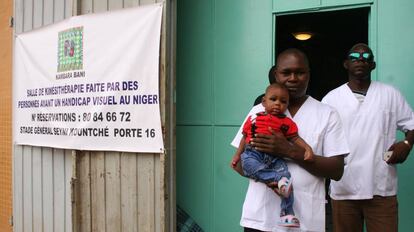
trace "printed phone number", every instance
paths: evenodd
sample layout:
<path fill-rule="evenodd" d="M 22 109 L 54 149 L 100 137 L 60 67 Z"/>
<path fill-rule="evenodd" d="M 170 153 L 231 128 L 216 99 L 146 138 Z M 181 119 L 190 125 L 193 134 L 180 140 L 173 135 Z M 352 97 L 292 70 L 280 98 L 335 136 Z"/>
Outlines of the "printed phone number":
<path fill-rule="evenodd" d="M 107 113 L 99 112 L 92 112 L 94 113 L 88 112 L 86 112 L 78 116 L 78 121 L 88 122 L 90 121 L 97 122 L 101 122 L 105 121 L 110 122 L 118 122 L 116 121 L 125 122 L 130 122 L 131 120 L 131 116 L 130 112 L 105 112 Z"/>

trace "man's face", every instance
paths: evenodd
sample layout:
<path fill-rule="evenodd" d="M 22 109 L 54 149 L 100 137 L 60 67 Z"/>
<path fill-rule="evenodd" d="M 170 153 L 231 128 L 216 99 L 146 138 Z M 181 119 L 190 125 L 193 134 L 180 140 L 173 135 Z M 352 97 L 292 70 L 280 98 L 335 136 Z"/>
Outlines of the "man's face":
<path fill-rule="evenodd" d="M 304 59 L 301 55 L 290 53 L 283 55 L 278 58 L 276 74 L 276 81 L 284 85 L 288 88 L 290 96 L 293 99 L 303 97 L 306 93 L 308 85 L 309 79 L 309 68 Z"/>
<path fill-rule="evenodd" d="M 373 69 L 375 69 L 375 62 L 374 62 L 372 54 L 369 49 L 365 46 L 361 45 L 353 49 L 348 55 L 347 60 L 345 60 L 344 65 L 345 68 L 348 72 L 349 77 L 354 79 L 363 80 L 370 79 L 370 74 Z"/>

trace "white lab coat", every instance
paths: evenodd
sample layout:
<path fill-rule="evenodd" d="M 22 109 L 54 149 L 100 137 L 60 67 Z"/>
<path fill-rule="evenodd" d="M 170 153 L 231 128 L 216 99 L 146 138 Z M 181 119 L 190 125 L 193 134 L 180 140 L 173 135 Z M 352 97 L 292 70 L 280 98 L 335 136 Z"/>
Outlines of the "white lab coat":
<path fill-rule="evenodd" d="M 349 199 L 372 199 L 374 195 L 387 196 L 392 196 L 397 194 L 397 171 L 395 165 L 388 165 L 383 159 L 383 155 L 396 140 L 396 130 L 406 131 L 414 129 L 414 116 L 413 111 L 399 91 L 388 85 L 373 81 L 370 85 L 365 98 L 362 104 L 358 101 L 347 84 L 345 84 L 331 91 L 323 98 L 322 102 L 326 103 L 336 108 L 341 117 L 350 149 L 350 154 L 346 157 L 345 162 L 344 174 L 340 181 L 331 181 L 330 196 L 334 199 L 338 200 Z"/>
<path fill-rule="evenodd" d="M 269 188 L 265 184 L 249 180 L 249 185 L 243 207 L 242 217 L 240 222 L 241 226 L 252 228 L 264 231 L 325 231 L 325 193 L 324 178 L 314 176 L 298 165 L 287 160 L 287 165 L 292 176 L 294 193 L 294 210 L 301 223 L 301 228 L 292 228 L 290 229 L 278 226 L 280 207 L 280 198 Z M 345 154 L 349 152 L 345 139 L 338 113 L 327 105 L 321 103 L 309 96 L 293 119 L 299 127 L 299 134 L 312 148 L 315 154 L 328 157 L 338 155 Z M 233 146 L 238 147 L 242 135 L 241 128 L 232 142 Z M 260 104 L 252 108 L 248 115 L 250 115 L 264 110 L 263 106 Z M 286 112 L 287 117 L 291 117 L 290 112 Z"/>

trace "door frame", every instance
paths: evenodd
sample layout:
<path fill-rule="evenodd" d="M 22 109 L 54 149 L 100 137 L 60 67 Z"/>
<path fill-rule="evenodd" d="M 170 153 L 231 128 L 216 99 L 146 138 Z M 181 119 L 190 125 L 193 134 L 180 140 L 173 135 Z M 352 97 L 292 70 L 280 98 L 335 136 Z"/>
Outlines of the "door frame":
<path fill-rule="evenodd" d="M 291 1 L 287 4 L 284 4 L 282 8 L 277 8 L 277 3 L 282 0 L 273 0 L 272 17 L 272 64 L 275 64 L 276 50 L 276 17 L 279 16 L 296 14 L 311 13 L 317 13 L 329 11 L 346 10 L 369 7 L 370 9 L 368 16 L 368 44 L 372 50 L 374 57 L 376 57 L 376 61 L 378 62 L 377 50 L 378 40 L 378 7 L 377 0 L 346 0 L 336 1 L 340 3 L 334 4 L 327 0 L 319 0 L 320 5 L 308 6 L 310 5 L 303 5 L 300 7 L 295 7 L 295 5 L 298 5 L 297 1 L 304 1 L 300 0 Z M 377 80 L 377 69 L 374 69 L 371 74 L 372 80 Z"/>

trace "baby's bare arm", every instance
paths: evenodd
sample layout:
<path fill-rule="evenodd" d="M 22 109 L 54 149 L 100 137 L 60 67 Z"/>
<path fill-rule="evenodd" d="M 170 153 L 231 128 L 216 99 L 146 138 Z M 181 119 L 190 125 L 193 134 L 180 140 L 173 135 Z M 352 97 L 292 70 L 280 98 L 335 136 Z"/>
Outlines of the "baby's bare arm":
<path fill-rule="evenodd" d="M 237 149 L 235 154 L 233 155 L 230 166 L 237 172 L 241 175 L 243 176 L 243 173 L 240 160 L 241 155 L 243 152 L 245 148 L 245 141 L 246 137 L 244 134 L 241 140 L 238 148 Z"/>
<path fill-rule="evenodd" d="M 312 148 L 300 137 L 298 136 L 293 142 L 299 146 L 305 149 L 304 160 L 308 160 L 308 161 L 313 159 L 314 155 Z"/>

